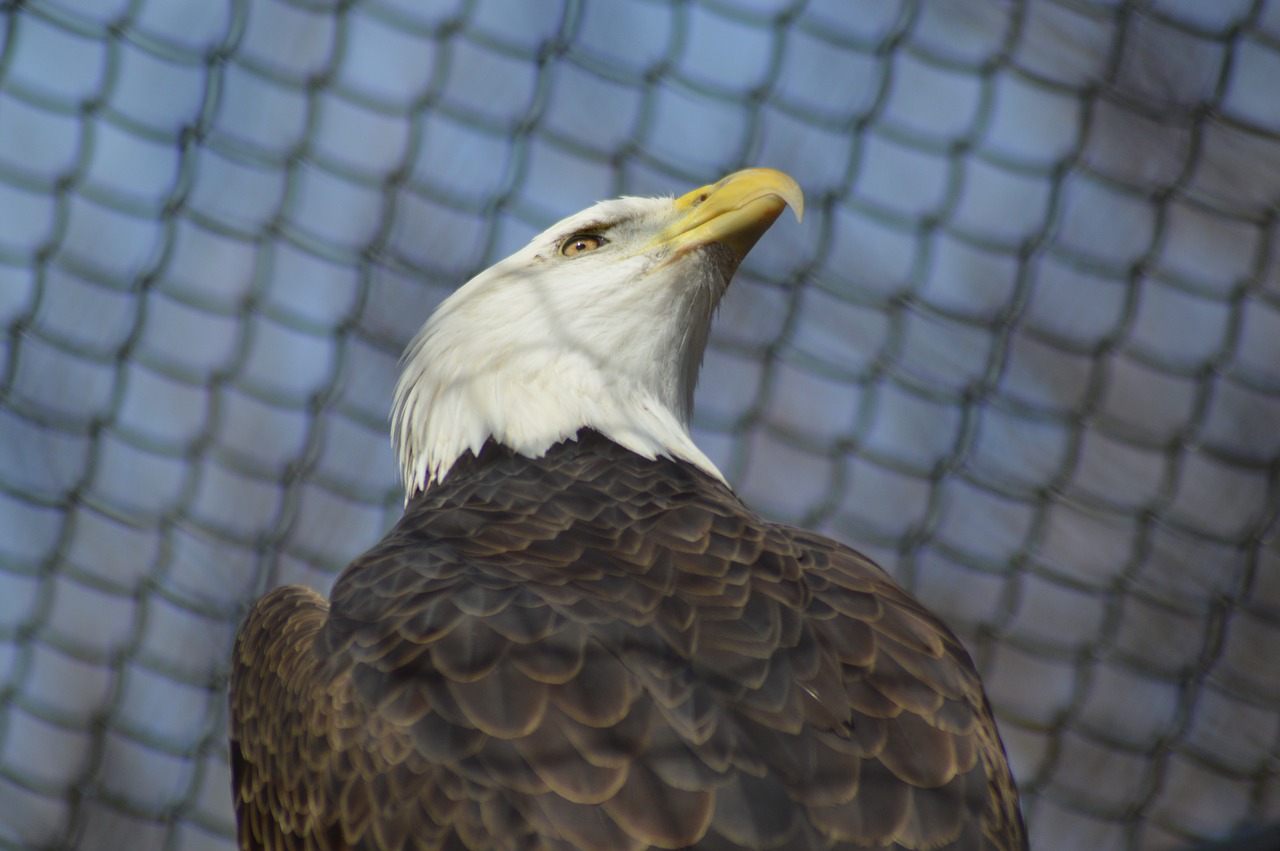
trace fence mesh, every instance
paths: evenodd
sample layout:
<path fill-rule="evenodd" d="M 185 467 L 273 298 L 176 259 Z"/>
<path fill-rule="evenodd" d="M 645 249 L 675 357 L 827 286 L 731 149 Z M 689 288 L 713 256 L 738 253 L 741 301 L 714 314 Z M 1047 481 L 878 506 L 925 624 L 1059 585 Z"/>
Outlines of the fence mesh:
<path fill-rule="evenodd" d="M 773 165 L 797 176 L 810 204 L 804 227 L 782 221 L 751 256 L 720 313 L 698 396 L 697 439 L 751 503 L 775 517 L 819 527 L 872 553 L 961 632 L 985 673 L 1039 848 L 1176 849 L 1280 818 L 1280 271 L 1277 219 L 1280 203 L 1280 2 L 706 0 L 412 2 L 407 0 L 10 0 L 0 3 L 0 820 L 0 848 L 230 849 L 233 822 L 224 739 L 226 663 L 236 621 L 251 598 L 285 581 L 327 589 L 335 573 L 395 520 L 400 502 L 385 420 L 400 349 L 443 295 L 559 217 L 611 195 L 680 192 L 744 165 Z"/>

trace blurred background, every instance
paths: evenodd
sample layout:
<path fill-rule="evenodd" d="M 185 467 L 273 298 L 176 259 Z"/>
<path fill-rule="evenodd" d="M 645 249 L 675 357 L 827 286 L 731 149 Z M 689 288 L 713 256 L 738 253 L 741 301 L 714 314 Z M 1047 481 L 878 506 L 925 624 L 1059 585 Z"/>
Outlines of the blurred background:
<path fill-rule="evenodd" d="M 233 821 L 225 745 L 225 673 L 235 626 L 251 599 L 282 582 L 327 589 L 345 562 L 375 542 L 401 511 L 386 421 L 401 348 L 444 295 L 560 217 L 616 194 L 678 194 L 743 166 L 766 165 L 793 173 L 808 196 L 804 226 L 783 218 L 750 257 L 720 310 L 698 397 L 697 440 L 751 504 L 770 516 L 822 529 L 872 554 L 957 629 L 983 670 L 1023 796 L 1035 848 L 1177 850 L 1280 819 L 1280 88 L 1280 1 L 899 0 L 475 0 L 8 0 L 0 4 L 0 849 L 231 849 Z"/>

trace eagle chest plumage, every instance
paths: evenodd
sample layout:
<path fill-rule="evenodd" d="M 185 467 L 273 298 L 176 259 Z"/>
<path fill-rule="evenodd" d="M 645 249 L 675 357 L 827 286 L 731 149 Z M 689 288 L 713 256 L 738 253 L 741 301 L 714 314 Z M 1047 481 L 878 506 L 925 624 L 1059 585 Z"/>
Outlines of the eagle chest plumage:
<path fill-rule="evenodd" d="M 432 849 L 851 848 L 973 849 L 1025 847 L 1016 795 L 977 675 L 957 638 L 867 559 L 828 538 L 761 520 L 720 481 L 687 463 L 641 457 L 589 430 L 534 460 L 489 443 L 478 457 L 465 456 L 443 482 L 414 497 L 396 528 L 340 576 L 329 603 L 304 588 L 280 588 L 256 604 L 238 639 L 234 655 L 231 750 L 242 849 Z"/>

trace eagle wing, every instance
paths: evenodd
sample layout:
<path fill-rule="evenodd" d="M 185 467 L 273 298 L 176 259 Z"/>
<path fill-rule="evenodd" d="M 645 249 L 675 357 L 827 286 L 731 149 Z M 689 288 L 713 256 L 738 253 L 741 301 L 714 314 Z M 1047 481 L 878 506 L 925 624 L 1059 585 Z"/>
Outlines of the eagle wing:
<path fill-rule="evenodd" d="M 538 461 L 508 456 L 455 475 L 412 502 L 398 526 L 340 577 L 329 604 L 303 588 L 280 588 L 255 605 L 236 642 L 231 696 L 233 781 L 243 849 L 481 849 L 808 848 L 1025 849 L 1013 780 L 977 675 L 959 640 L 875 565 L 834 540 L 762 521 L 719 482 L 683 465 L 591 445 Z"/>

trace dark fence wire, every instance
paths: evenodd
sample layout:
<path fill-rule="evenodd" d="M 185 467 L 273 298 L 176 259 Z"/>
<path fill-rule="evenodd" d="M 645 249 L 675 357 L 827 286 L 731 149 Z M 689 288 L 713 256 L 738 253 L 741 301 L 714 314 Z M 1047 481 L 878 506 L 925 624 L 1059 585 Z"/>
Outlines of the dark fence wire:
<path fill-rule="evenodd" d="M 399 515 L 386 418 L 399 350 L 442 295 L 552 221 L 603 196 L 679 192 L 743 165 L 771 164 L 800 178 L 810 209 L 803 228 L 781 222 L 752 256 L 721 311 L 699 395 L 698 439 L 749 501 L 774 516 L 823 528 L 873 554 L 962 633 L 986 673 L 1038 848 L 1174 849 L 1280 819 L 1280 546 L 1280 269 L 1275 258 L 1280 189 L 1280 3 L 637 1 L 612 3 L 31 0 L 0 3 L 0 774 L 0 848 L 231 848 L 225 740 L 225 658 L 246 602 L 284 581 L 322 588 Z"/>

